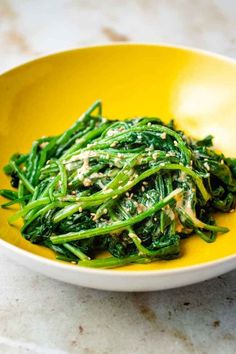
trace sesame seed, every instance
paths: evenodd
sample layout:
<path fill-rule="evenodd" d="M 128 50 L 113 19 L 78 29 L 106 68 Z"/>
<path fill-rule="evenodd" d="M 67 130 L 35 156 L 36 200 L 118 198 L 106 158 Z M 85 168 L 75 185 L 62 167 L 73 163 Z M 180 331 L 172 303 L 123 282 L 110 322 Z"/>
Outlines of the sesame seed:
<path fill-rule="evenodd" d="M 147 126 L 149 127 L 153 124 L 151 122 L 148 122 Z"/>
<path fill-rule="evenodd" d="M 161 135 L 161 139 L 164 139 L 162 140 L 166 139 L 166 132 L 163 132 Z"/>
<path fill-rule="evenodd" d="M 83 210 L 82 207 L 79 207 L 79 211 L 81 214 Z"/>
<path fill-rule="evenodd" d="M 145 187 L 143 185 L 141 188 L 142 193 L 143 192 L 145 191 Z"/>
<path fill-rule="evenodd" d="M 156 151 L 152 156 L 153 159 L 156 160 L 158 156 L 158 153 Z"/>
<path fill-rule="evenodd" d="M 108 211 L 105 207 L 103 210 L 104 215 L 105 213 L 106 215 Z"/>
<path fill-rule="evenodd" d="M 85 178 L 83 182 L 83 185 L 86 187 L 88 187 L 92 185 L 92 183 L 91 179 L 87 178 Z"/>
<path fill-rule="evenodd" d="M 207 170 L 208 171 L 210 171 L 210 167 L 208 163 L 206 162 L 203 164 L 204 166 Z"/>
<path fill-rule="evenodd" d="M 175 139 L 174 141 L 174 145 L 177 146 L 178 146 L 178 143 Z"/>
<path fill-rule="evenodd" d="M 175 156 L 175 152 L 171 151 L 167 153 L 167 156 L 172 157 L 170 156 L 174 157 Z"/>
<path fill-rule="evenodd" d="M 48 144 L 48 142 L 43 142 L 45 143 L 42 143 L 39 145 L 41 149 L 45 148 Z"/>

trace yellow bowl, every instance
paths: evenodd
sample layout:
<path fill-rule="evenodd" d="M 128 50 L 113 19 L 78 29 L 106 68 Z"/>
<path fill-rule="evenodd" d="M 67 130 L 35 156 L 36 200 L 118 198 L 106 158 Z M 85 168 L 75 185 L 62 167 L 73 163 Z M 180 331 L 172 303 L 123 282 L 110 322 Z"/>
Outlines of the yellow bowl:
<path fill-rule="evenodd" d="M 236 61 L 197 50 L 161 45 L 118 44 L 118 45 L 91 47 L 55 54 L 23 65 L 0 76 L 0 117 L 1 121 L 0 132 L 0 163 L 1 167 L 7 162 L 10 155 L 16 151 L 27 152 L 33 140 L 43 135 L 53 135 L 64 131 L 95 99 L 102 99 L 105 117 L 123 118 L 144 115 L 157 116 L 166 120 L 174 118 L 180 128 L 193 136 L 202 137 L 208 134 L 214 134 L 216 147 L 231 156 L 236 156 Z M 236 213 L 217 216 L 218 223 L 230 227 L 230 233 L 219 235 L 215 243 L 209 244 L 194 236 L 182 242 L 182 257 L 176 260 L 158 262 L 148 265 L 137 265 L 124 268 L 117 271 L 162 270 L 170 270 L 177 268 L 188 267 L 218 260 L 236 254 Z M 10 227 L 7 223 L 7 218 L 13 211 L 0 210 L 0 235 L 3 240 L 22 249 L 47 258 L 54 259 L 53 252 L 29 243 L 22 238 L 17 228 Z M 1 173 L 1 188 L 7 188 L 10 180 Z M 6 246 L 5 241 L 0 242 Z"/>

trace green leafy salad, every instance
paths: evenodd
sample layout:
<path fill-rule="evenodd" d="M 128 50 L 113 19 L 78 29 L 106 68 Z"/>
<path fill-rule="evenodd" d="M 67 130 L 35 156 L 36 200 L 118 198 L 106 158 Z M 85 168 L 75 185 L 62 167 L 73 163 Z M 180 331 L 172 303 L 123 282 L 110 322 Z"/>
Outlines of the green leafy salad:
<path fill-rule="evenodd" d="M 5 173 L 11 177 L 12 190 L 0 189 L 0 195 L 10 200 L 1 207 L 6 208 L 18 202 L 20 209 L 9 217 L 9 223 L 12 224 L 19 219 L 23 219 L 22 235 L 26 240 L 52 249 L 56 254 L 57 259 L 74 263 L 80 266 L 110 268 L 135 263 L 145 263 L 163 259 L 168 260 L 181 256 L 181 240 L 195 233 L 206 242 L 214 242 L 217 234 L 228 232 L 227 228 L 216 225 L 214 214 L 218 212 L 233 212 L 236 202 L 236 159 L 228 158 L 212 149 L 212 135 L 202 140 L 192 139 L 176 128 L 173 120 L 166 124 L 156 117 L 143 117 L 121 121 L 105 119 L 102 115 L 102 103 L 98 101 L 61 135 L 41 138 L 33 142 L 30 152 L 26 154 L 14 154 L 4 169 Z M 99 257 L 105 250 L 110 254 L 106 257 Z"/>

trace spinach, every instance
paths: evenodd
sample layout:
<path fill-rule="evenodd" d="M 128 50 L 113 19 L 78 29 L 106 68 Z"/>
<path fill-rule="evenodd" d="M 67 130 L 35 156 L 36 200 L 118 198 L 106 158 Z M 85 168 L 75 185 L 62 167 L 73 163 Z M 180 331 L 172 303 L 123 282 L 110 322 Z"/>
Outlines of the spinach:
<path fill-rule="evenodd" d="M 41 138 L 33 142 L 31 150 L 28 154 L 14 154 L 4 169 L 5 173 L 11 177 L 11 184 L 16 190 L 0 189 L 0 195 L 10 200 L 1 207 L 7 207 L 16 203 L 20 204 L 21 209 L 9 217 L 9 221 L 12 225 L 19 217 L 23 219 L 22 235 L 29 241 L 52 249 L 60 260 L 77 263 L 81 266 L 109 268 L 134 263 L 146 263 L 160 259 L 171 259 L 181 256 L 181 240 L 194 233 L 207 242 L 214 242 L 218 232 L 228 232 L 227 228 L 216 225 L 214 215 L 216 211 L 231 212 L 236 206 L 236 159 L 226 157 L 213 150 L 213 138 L 210 134 L 205 139 L 199 140 L 188 137 L 181 131 L 176 129 L 173 119 L 167 125 L 158 118 L 146 117 L 121 121 L 105 119 L 102 115 L 102 106 L 100 101 L 96 101 L 70 128 L 58 136 Z M 102 251 L 108 251 L 112 257 L 104 258 L 96 258 Z"/>

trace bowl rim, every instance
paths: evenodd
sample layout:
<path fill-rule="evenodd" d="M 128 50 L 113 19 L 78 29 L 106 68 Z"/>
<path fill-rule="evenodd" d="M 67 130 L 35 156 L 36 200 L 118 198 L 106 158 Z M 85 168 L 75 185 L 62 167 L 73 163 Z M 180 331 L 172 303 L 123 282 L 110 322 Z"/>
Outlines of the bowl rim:
<path fill-rule="evenodd" d="M 235 59 L 225 55 L 203 49 L 197 47 L 171 43 L 163 42 L 157 42 L 159 43 L 151 42 L 140 42 L 136 41 L 128 42 L 116 41 L 118 42 L 107 43 L 103 43 L 103 42 L 95 44 L 87 45 L 83 45 L 76 47 L 74 47 L 60 51 L 52 52 L 45 55 L 43 54 L 36 57 L 38 58 L 34 58 L 6 70 L 0 73 L 0 78 L 4 77 L 4 76 L 16 71 L 22 67 L 26 67 L 36 62 L 36 63 L 42 60 L 52 57 L 56 57 L 64 54 L 68 54 L 79 51 L 90 50 L 95 50 L 98 48 L 121 47 L 153 47 L 175 49 L 194 53 L 199 54 L 221 60 L 222 61 L 236 65 L 236 57 Z"/>
<path fill-rule="evenodd" d="M 61 261 L 49 259 L 18 247 L 0 238 L 0 247 L 10 252 L 28 259 L 34 261 L 39 264 L 43 264 L 54 268 L 60 270 L 68 271 L 73 273 L 82 272 L 88 274 L 118 277 L 122 276 L 131 277 L 137 277 L 148 274 L 150 276 L 164 276 L 174 274 L 190 273 L 196 271 L 200 271 L 209 268 L 213 268 L 227 262 L 236 261 L 236 254 L 222 257 L 218 259 L 197 264 L 167 269 L 137 270 L 130 271 L 128 270 L 122 270 L 122 267 L 115 269 L 103 269 L 82 267 Z M 40 56 L 35 59 L 33 59 L 0 73 L 0 78 L 3 78 L 9 74 L 13 73 L 21 68 L 41 61 L 47 58 L 54 57 L 75 52 L 100 48 L 119 47 L 152 47 L 176 49 L 202 55 L 208 57 L 214 58 L 230 64 L 236 65 L 236 59 L 231 58 L 221 54 L 212 52 L 204 49 L 200 49 L 195 47 L 176 44 L 171 44 L 163 42 L 154 43 L 140 42 L 117 42 L 113 43 L 100 43 L 98 44 L 81 46 L 67 50 L 55 52 Z"/>

